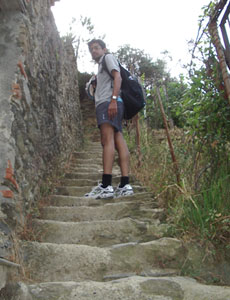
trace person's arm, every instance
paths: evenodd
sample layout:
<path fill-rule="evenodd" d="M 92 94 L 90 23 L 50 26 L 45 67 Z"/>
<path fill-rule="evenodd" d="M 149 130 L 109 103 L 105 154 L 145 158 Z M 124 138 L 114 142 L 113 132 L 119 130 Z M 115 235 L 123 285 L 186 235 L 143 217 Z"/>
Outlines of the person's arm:
<path fill-rule="evenodd" d="M 113 92 L 112 96 L 116 96 L 118 98 L 121 86 L 122 79 L 120 74 L 121 73 L 115 70 L 111 70 L 113 71 L 111 72 L 114 79 L 113 86 Z M 115 100 L 111 98 L 111 100 L 110 104 L 108 108 L 108 115 L 110 119 L 112 119 L 116 116 L 117 112 L 117 100 Z"/>

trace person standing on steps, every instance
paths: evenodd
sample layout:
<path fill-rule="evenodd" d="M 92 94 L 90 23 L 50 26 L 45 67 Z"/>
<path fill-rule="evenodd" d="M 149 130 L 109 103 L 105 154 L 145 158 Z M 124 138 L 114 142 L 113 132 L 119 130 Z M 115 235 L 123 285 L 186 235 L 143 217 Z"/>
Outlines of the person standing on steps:
<path fill-rule="evenodd" d="M 98 199 L 102 198 L 127 196 L 133 194 L 132 186 L 129 183 L 129 153 L 128 148 L 122 133 L 122 123 L 124 112 L 124 105 L 122 100 L 119 95 L 121 86 L 122 78 L 121 79 L 119 64 L 115 57 L 111 54 L 107 53 L 106 44 L 101 39 L 93 39 L 87 44 L 92 57 L 98 64 L 97 84 L 95 94 L 95 100 L 97 124 L 100 130 L 101 142 L 103 150 L 103 168 L 102 183 L 92 189 L 92 191 L 86 194 L 85 197 L 92 197 Z M 121 179 L 119 184 L 115 191 L 112 186 L 112 169 L 114 161 L 115 149 L 116 149 L 118 153 L 121 172 Z M 104 55 L 107 67 L 110 72 L 112 77 L 103 69 L 102 62 Z"/>

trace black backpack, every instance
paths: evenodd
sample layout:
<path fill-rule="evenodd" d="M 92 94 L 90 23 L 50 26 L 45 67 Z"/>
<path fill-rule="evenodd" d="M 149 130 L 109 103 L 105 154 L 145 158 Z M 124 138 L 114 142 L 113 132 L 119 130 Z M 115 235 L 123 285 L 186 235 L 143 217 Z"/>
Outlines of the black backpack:
<path fill-rule="evenodd" d="M 121 97 L 123 101 L 125 109 L 124 118 L 124 119 L 128 120 L 134 117 L 145 105 L 145 98 L 142 86 L 140 84 L 136 78 L 132 76 L 130 72 L 127 70 L 119 63 L 121 78 L 122 76 L 121 93 Z M 114 79 L 113 78 L 107 67 L 105 60 L 105 59 L 106 54 L 103 58 L 102 63 L 102 70 L 104 69 L 109 75 L 112 79 Z"/>

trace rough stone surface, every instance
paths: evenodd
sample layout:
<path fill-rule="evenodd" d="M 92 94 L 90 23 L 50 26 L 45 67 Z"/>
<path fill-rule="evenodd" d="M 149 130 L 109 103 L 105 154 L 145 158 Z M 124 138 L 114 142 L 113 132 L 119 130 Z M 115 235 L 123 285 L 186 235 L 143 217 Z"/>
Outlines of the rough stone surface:
<path fill-rule="evenodd" d="M 78 207 L 50 207 L 44 208 L 41 212 L 41 218 L 48 220 L 71 221 L 82 221 L 103 220 L 107 220 L 108 218 L 111 220 L 115 220 L 119 218 L 123 218 L 133 216 L 135 215 L 137 219 L 147 218 L 152 219 L 155 217 L 159 217 L 163 212 L 163 210 L 158 208 L 154 209 L 148 208 L 150 209 L 141 209 L 140 203 L 134 202 L 122 202 L 118 203 L 108 203 L 103 206 L 95 207 L 90 208 L 86 206 Z"/>
<path fill-rule="evenodd" d="M 7 267 L 2 265 L 0 265 L 0 290 L 4 287 L 6 282 L 7 276 Z"/>
<path fill-rule="evenodd" d="M 94 199 L 82 197 L 73 196 L 59 195 L 51 195 L 50 198 L 50 204 L 54 206 L 85 206 L 83 205 L 92 206 L 98 206 L 104 203 L 114 203 L 122 201 L 118 198 L 111 199 L 98 199 L 96 202 Z M 150 193 L 144 192 L 140 192 L 142 193 L 135 193 L 135 194 L 131 196 L 127 196 L 125 200 L 126 202 L 131 201 L 129 202 L 137 201 L 138 199 L 145 203 L 149 203 L 149 205 L 153 208 L 159 207 L 158 206 L 158 204 L 152 199 L 153 195 Z M 85 175 L 84 172 L 83 175 Z"/>
<path fill-rule="evenodd" d="M 144 242 L 162 237 L 167 233 L 167 225 L 157 223 L 148 225 L 143 222 L 129 218 L 125 218 L 118 220 L 87 221 L 77 222 L 64 222 L 48 220 L 38 220 L 34 221 L 34 236 L 39 240 L 45 242 L 50 242 L 59 244 L 61 243 L 65 243 L 72 244 L 70 243 L 79 244 L 105 246 L 109 246 L 115 244 L 131 242 Z"/>
<path fill-rule="evenodd" d="M 203 285 L 198 283 L 193 279 L 180 277 L 172 277 L 156 278 L 158 277 L 147 278 L 136 276 L 115 280 L 108 282 L 97 282 L 93 281 L 79 282 L 55 282 L 36 284 L 28 286 L 22 283 L 18 288 L 18 295 L 10 300 L 93 300 L 91 299 L 99 300 L 103 299 L 108 300 L 118 300 L 122 299 L 129 300 L 228 300 L 230 293 L 230 287 L 220 287 Z M 6 297 L 1 300 L 8 300 Z"/>
<path fill-rule="evenodd" d="M 29 1 L 21 0 L 0 0 L 0 126 L 0 257 L 12 257 L 11 248 L 12 248 L 11 233 L 16 230 L 17 225 L 23 227 L 31 208 L 35 206 L 40 194 L 40 186 L 45 183 L 46 176 L 62 166 L 66 162 L 72 151 L 78 149 L 82 141 L 82 122 L 78 92 L 77 70 L 76 61 L 71 43 L 64 43 L 59 36 L 50 7 L 55 2 L 50 0 Z"/>
<path fill-rule="evenodd" d="M 24 267 L 31 269 L 31 279 L 39 281 L 57 281 L 80 280 L 90 279 L 91 280 L 100 280 L 105 276 L 119 273 L 132 272 L 140 273 L 141 272 L 147 272 L 153 268 L 161 266 L 163 263 L 165 268 L 180 269 L 186 257 L 186 253 L 179 241 L 167 238 L 163 238 L 158 241 L 154 241 L 146 243 L 135 243 L 119 244 L 111 248 L 101 248 L 83 245 L 43 243 L 23 243 L 22 248 L 24 255 Z"/>

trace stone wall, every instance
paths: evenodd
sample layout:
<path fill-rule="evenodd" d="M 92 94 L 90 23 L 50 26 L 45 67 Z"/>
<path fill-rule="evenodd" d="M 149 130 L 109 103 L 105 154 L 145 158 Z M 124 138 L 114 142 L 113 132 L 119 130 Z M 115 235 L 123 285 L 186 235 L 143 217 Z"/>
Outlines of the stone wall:
<path fill-rule="evenodd" d="M 11 237 L 17 225 L 23 222 L 26 212 L 26 208 L 30 207 L 39 199 L 40 191 L 40 186 L 44 181 L 48 172 L 60 166 L 62 162 L 66 161 L 72 151 L 80 146 L 82 141 L 82 128 L 79 97 L 78 92 L 77 69 L 74 53 L 71 43 L 64 43 L 59 36 L 50 7 L 55 0 L 0 0 L 0 202 L 1 206 L 0 213 L 0 257 L 8 260 L 11 254 L 12 241 Z"/>

